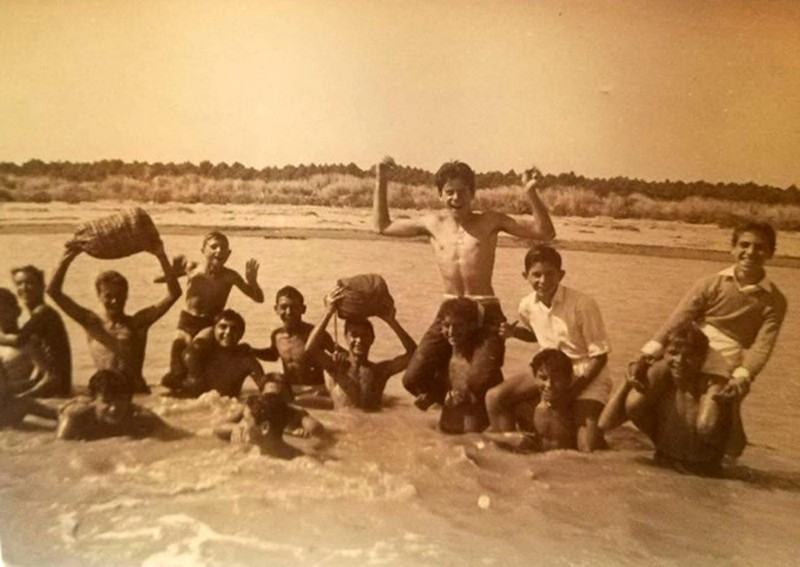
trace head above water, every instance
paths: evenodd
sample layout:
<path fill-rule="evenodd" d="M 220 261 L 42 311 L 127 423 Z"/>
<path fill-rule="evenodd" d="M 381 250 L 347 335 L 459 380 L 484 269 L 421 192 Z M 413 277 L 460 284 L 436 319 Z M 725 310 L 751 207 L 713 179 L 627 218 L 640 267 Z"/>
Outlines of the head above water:
<path fill-rule="evenodd" d="M 664 355 L 672 375 L 677 381 L 689 380 L 697 376 L 702 370 L 709 347 L 709 340 L 697 325 L 691 322 L 687 322 L 671 330 L 667 335 Z"/>
<path fill-rule="evenodd" d="M 440 315 L 442 323 L 442 332 L 453 347 L 466 347 L 474 345 L 479 337 L 481 319 L 480 306 L 473 300 L 463 297 L 447 299 L 440 308 Z"/>
<path fill-rule="evenodd" d="M 257 425 L 261 426 L 263 432 L 278 437 L 282 436 L 284 428 L 286 427 L 289 417 L 289 410 L 283 396 L 277 392 L 266 392 L 259 395 L 252 395 L 247 397 L 245 402 Z"/>
<path fill-rule="evenodd" d="M 211 231 L 204 236 L 203 242 L 201 250 L 205 258 L 208 265 L 215 267 L 221 267 L 227 261 L 231 254 L 228 238 L 222 233 L 218 231 Z"/>
<path fill-rule="evenodd" d="M 558 349 L 543 349 L 533 357 L 530 366 L 535 379 L 538 383 L 543 401 L 547 403 L 555 402 L 567 396 L 571 385 L 573 372 L 572 363 L 568 356 Z"/>
<path fill-rule="evenodd" d="M 99 370 L 90 378 L 88 386 L 90 395 L 95 400 L 95 415 L 101 421 L 113 424 L 118 423 L 132 412 L 133 387 L 121 373 L 110 370 Z"/>
<path fill-rule="evenodd" d="M 274 307 L 275 311 L 285 326 L 291 326 L 299 323 L 302 319 L 302 315 L 306 313 L 306 308 L 303 295 L 297 289 L 292 286 L 283 286 L 276 294 L 275 306 Z"/>
<path fill-rule="evenodd" d="M 17 295 L 27 307 L 33 307 L 43 302 L 45 285 L 44 280 L 44 272 L 32 265 L 26 265 L 21 267 L 13 268 L 11 273 L 16 289 Z"/>
<path fill-rule="evenodd" d="M 95 280 L 95 287 L 99 300 L 107 311 L 123 311 L 128 295 L 128 281 L 123 275 L 115 271 L 111 270 L 100 273 Z"/>
<path fill-rule="evenodd" d="M 442 195 L 443 189 L 448 182 L 458 180 L 462 181 L 467 187 L 471 195 L 474 196 L 476 189 L 475 174 L 471 167 L 466 163 L 457 160 L 444 163 L 435 174 L 435 182 L 439 195 Z"/>
<path fill-rule="evenodd" d="M 242 338 L 246 328 L 244 319 L 238 312 L 228 308 L 219 313 L 214 320 L 214 338 L 219 345 L 228 348 L 236 346 Z"/>
<path fill-rule="evenodd" d="M 366 357 L 375 339 L 375 334 L 373 325 L 369 320 L 361 318 L 352 318 L 350 319 L 345 319 L 344 328 L 345 338 L 348 344 L 348 348 L 351 354 Z"/>

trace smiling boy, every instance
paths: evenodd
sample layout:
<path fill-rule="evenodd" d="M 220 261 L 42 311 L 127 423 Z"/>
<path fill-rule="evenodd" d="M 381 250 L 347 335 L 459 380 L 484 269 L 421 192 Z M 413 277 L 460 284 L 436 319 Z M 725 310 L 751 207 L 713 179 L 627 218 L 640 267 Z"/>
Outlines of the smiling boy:
<path fill-rule="evenodd" d="M 75 247 L 67 247 L 46 291 L 56 304 L 70 317 L 86 330 L 90 354 L 97 370 L 109 370 L 117 372 L 129 380 L 132 390 L 137 393 L 147 393 L 151 392 L 142 374 L 148 333 L 151 326 L 164 315 L 180 296 L 181 288 L 172 272 L 162 245 L 151 251 L 159 262 L 167 282 L 167 291 L 161 300 L 130 315 L 125 313 L 128 294 L 128 280 L 117 271 L 105 271 L 96 278 L 95 285 L 98 299 L 103 308 L 102 313 L 96 313 L 80 305 L 62 291 L 63 285 L 68 269 L 81 250 Z"/>
<path fill-rule="evenodd" d="M 385 236 L 406 237 L 427 236 L 430 240 L 442 279 L 445 299 L 452 297 L 468 297 L 480 303 L 484 309 L 482 339 L 475 351 L 468 381 L 474 391 L 486 387 L 486 381 L 503 363 L 504 345 L 497 335 L 497 328 L 505 319 L 492 285 L 492 280 L 498 236 L 501 231 L 524 239 L 547 240 L 554 238 L 555 232 L 548 212 L 536 190 L 537 172 L 529 169 L 522 177 L 534 214 L 517 219 L 495 211 L 473 211 L 472 206 L 476 188 L 474 171 L 464 162 L 455 161 L 443 164 L 435 175 L 435 182 L 444 210 L 432 212 L 417 219 L 390 220 L 387 196 L 387 176 L 391 165 L 385 162 L 377 165 L 377 180 L 374 199 L 374 229 Z M 435 402 L 442 403 L 448 390 L 446 374 L 452 348 L 441 332 L 441 312 L 422 338 L 402 380 L 407 390 L 417 397 L 417 406 L 424 410 Z"/>
<path fill-rule="evenodd" d="M 516 323 L 501 325 L 501 336 L 508 339 L 512 337 L 528 342 L 537 342 L 542 349 L 558 349 L 571 360 L 574 376 L 570 391 L 576 417 L 581 424 L 578 431 L 578 448 L 583 451 L 592 451 L 603 446 L 603 436 L 596 423 L 612 388 L 607 363 L 610 347 L 601 313 L 592 296 L 560 284 L 565 274 L 560 254 L 550 246 L 537 246 L 528 251 L 525 258 L 523 275 L 534 291 L 521 300 L 519 307 L 519 327 Z M 510 378 L 487 393 L 487 407 L 494 431 L 513 431 L 516 426 L 514 414 L 517 404 L 536 399 L 539 394 L 537 381 L 530 376 L 524 375 Z"/>

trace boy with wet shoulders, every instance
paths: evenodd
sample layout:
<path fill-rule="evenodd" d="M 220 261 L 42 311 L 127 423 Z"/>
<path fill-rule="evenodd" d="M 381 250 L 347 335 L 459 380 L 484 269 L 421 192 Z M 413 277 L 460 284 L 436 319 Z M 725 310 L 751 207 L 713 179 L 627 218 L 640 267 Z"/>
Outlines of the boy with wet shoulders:
<path fill-rule="evenodd" d="M 261 390 L 264 384 L 264 372 L 259 362 L 253 355 L 249 346 L 240 343 L 245 331 L 245 322 L 241 315 L 232 309 L 225 309 L 216 316 L 214 325 L 198 333 L 186 350 L 184 360 L 188 373 L 178 393 L 194 397 L 215 389 L 220 395 L 235 398 L 239 397 L 245 380 L 250 376 Z"/>
<path fill-rule="evenodd" d="M 556 235 L 549 215 L 535 187 L 541 175 L 535 170 L 528 170 L 522 176 L 533 211 L 532 215 L 516 219 L 496 211 L 473 211 L 472 204 L 476 189 L 474 172 L 467 164 L 457 161 L 445 163 L 436 173 L 435 182 L 444 210 L 432 212 L 417 219 L 390 220 L 387 199 L 387 174 L 393 162 L 388 159 L 377 165 L 377 181 L 374 200 L 374 227 L 377 232 L 386 236 L 405 237 L 429 237 L 443 282 L 445 299 L 452 297 L 467 297 L 479 302 L 484 308 L 483 339 L 474 354 L 469 380 L 472 390 L 482 390 L 488 378 L 503 364 L 504 343 L 497 335 L 498 327 L 505 319 L 491 283 L 499 232 L 504 232 L 523 239 L 550 240 Z M 446 377 L 451 348 L 441 330 L 441 317 L 439 313 L 421 340 L 403 378 L 403 383 L 407 390 L 417 397 L 416 405 L 425 410 L 434 403 L 443 403 L 448 389 Z"/>
<path fill-rule="evenodd" d="M 275 311 L 284 325 L 272 331 L 270 346 L 263 349 L 253 349 L 253 354 L 261 360 L 268 361 L 281 360 L 283 368 L 282 380 L 289 386 L 293 394 L 304 393 L 311 388 L 317 393 L 325 388 L 324 371 L 313 356 L 307 356 L 306 343 L 314 325 L 301 320 L 306 311 L 303 295 L 293 286 L 285 286 L 276 292 Z M 319 340 L 319 346 L 322 350 L 332 352 L 336 345 L 327 331 L 322 331 Z"/>
<path fill-rule="evenodd" d="M 32 415 L 46 419 L 57 420 L 57 411 L 45 405 L 28 396 L 18 396 L 13 393 L 12 382 L 5 369 L 1 361 L 0 364 L 0 429 L 8 427 L 15 427 L 19 426 L 27 415 Z"/>
<path fill-rule="evenodd" d="M 205 264 L 200 268 L 196 262 L 188 263 L 182 257 L 174 268 L 178 275 L 187 275 L 186 304 L 179 316 L 177 335 L 172 344 L 170 358 L 170 370 L 162 379 L 162 385 L 171 388 L 179 387 L 186 373 L 186 369 L 183 363 L 184 352 L 196 334 L 203 329 L 213 326 L 215 318 L 225 307 L 231 290 L 234 286 L 258 304 L 264 302 L 264 294 L 257 281 L 259 265 L 253 257 L 246 262 L 244 279 L 238 272 L 224 266 L 231 254 L 228 238 L 220 231 L 210 231 L 203 239 L 202 248 Z"/>
<path fill-rule="evenodd" d="M 439 426 L 443 432 L 455 434 L 484 431 L 489 424 L 485 403 L 486 389 L 474 391 L 469 382 L 475 351 L 481 339 L 482 307 L 479 303 L 464 297 L 448 299 L 441 305 L 442 332 L 452 348 L 447 374 L 450 388 L 445 398 L 440 419 Z M 500 368 L 494 368 L 495 375 L 484 382 L 488 385 L 500 384 L 503 379 Z"/>
<path fill-rule="evenodd" d="M 71 352 L 68 337 L 63 321 L 57 311 L 44 302 L 45 286 L 43 272 L 31 264 L 11 271 L 17 294 L 29 315 L 28 320 L 15 332 L 0 332 L 0 345 L 9 346 L 35 353 L 36 370 L 31 378 L 18 386 L 14 386 L 14 391 L 21 395 L 44 398 L 53 397 L 66 397 L 70 396 L 72 383 Z"/>
<path fill-rule="evenodd" d="M 9 387 L 26 384 L 34 375 L 37 365 L 34 359 L 35 355 L 31 344 L 19 348 L 0 344 L 0 365 L 4 367 Z M 22 312 L 16 297 L 8 288 L 0 288 L 0 333 L 14 335 L 19 333 L 18 319 Z"/>
<path fill-rule="evenodd" d="M 84 440 L 88 441 L 120 436 L 139 438 L 152 436 L 165 437 L 173 430 L 154 413 L 147 409 L 133 403 L 133 387 L 127 377 L 113 370 L 103 369 L 96 372 L 89 380 L 89 396 L 81 396 L 71 401 L 60 409 L 56 438 L 64 440 Z"/>
<path fill-rule="evenodd" d="M 369 361 L 369 352 L 375 338 L 374 328 L 367 319 L 346 319 L 344 328 L 345 338 L 348 345 L 347 352 L 337 345 L 334 353 L 324 352 L 320 347 L 322 334 L 336 310 L 336 303 L 343 298 L 345 290 L 342 286 L 338 286 L 323 299 L 327 310 L 321 322 L 314 328 L 305 346 L 306 351 L 314 357 L 331 378 L 327 385 L 335 408 L 354 407 L 367 411 L 381 410 L 383 393 L 388 379 L 405 369 L 416 347 L 416 343 L 397 320 L 394 312 L 381 317 L 395 333 L 405 349 L 405 353 L 394 358 L 378 362 Z"/>
<path fill-rule="evenodd" d="M 701 373 L 709 347 L 709 340 L 694 323 L 686 322 L 668 331 L 663 358 L 649 367 L 633 364 L 632 371 L 615 392 L 601 416 L 599 425 L 605 430 L 610 430 L 631 419 L 637 428 L 649 436 L 656 448 L 656 461 L 688 472 L 716 476 L 720 474 L 731 422 L 732 399 L 720 393 L 720 386 L 724 387 L 725 381 L 722 377 Z"/>
<path fill-rule="evenodd" d="M 735 401 L 732 407 L 733 421 L 728 451 L 735 458 L 743 452 L 746 442 L 739 411 L 740 403 L 748 393 L 752 382 L 766 364 L 774 347 L 787 310 L 787 300 L 775 284 L 766 276 L 765 263 L 774 255 L 776 247 L 776 233 L 772 226 L 765 222 L 750 221 L 735 228 L 732 234 L 732 254 L 735 264 L 719 272 L 699 279 L 683 298 L 663 326 L 644 347 L 636 364 L 644 368 L 660 357 L 670 331 L 687 322 L 696 322 L 709 341 L 709 349 L 702 369 L 703 373 L 721 377 L 723 385 L 718 393 Z"/>
<path fill-rule="evenodd" d="M 102 312 L 98 313 L 80 305 L 63 291 L 63 284 L 70 266 L 82 250 L 68 245 L 54 273 L 47 290 L 48 294 L 60 308 L 86 331 L 90 354 L 97 370 L 111 370 L 120 374 L 129 380 L 135 393 L 149 393 L 150 389 L 143 376 L 143 369 L 148 333 L 151 326 L 163 316 L 181 295 L 181 289 L 163 249 L 163 245 L 159 245 L 152 253 L 160 263 L 167 285 L 167 292 L 159 301 L 130 315 L 125 312 L 128 295 L 128 280 L 121 274 L 112 270 L 103 272 L 96 277 L 95 284 L 98 299 L 102 307 Z"/>
<path fill-rule="evenodd" d="M 572 363 L 574 379 L 570 389 L 576 418 L 581 424 L 578 431 L 578 448 L 582 451 L 593 451 L 604 446 L 602 431 L 598 428 L 598 419 L 611 391 L 611 381 L 607 363 L 610 347 L 601 313 L 596 302 L 591 296 L 561 284 L 564 274 L 561 256 L 553 247 L 537 246 L 528 251 L 525 258 L 523 276 L 531 285 L 533 292 L 521 300 L 519 307 L 519 323 L 501 324 L 501 336 L 536 343 L 543 349 L 557 349 L 564 353 Z M 514 409 L 517 404 L 536 399 L 539 395 L 538 382 L 534 377 L 523 375 L 510 378 L 487 393 L 487 406 L 493 429 L 497 431 L 511 431 L 515 430 Z"/>

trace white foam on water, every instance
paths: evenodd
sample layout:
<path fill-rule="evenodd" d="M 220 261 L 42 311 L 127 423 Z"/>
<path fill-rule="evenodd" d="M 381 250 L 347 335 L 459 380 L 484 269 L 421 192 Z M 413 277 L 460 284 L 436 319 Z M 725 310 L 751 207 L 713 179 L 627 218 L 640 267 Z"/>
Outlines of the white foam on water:
<path fill-rule="evenodd" d="M 126 509 L 136 507 L 144 503 L 141 499 L 126 497 L 119 497 L 101 504 L 95 504 L 88 507 L 87 512 L 101 512 L 117 510 L 125 508 Z"/>
<path fill-rule="evenodd" d="M 149 528 L 143 528 L 135 530 L 115 531 L 108 531 L 99 533 L 94 536 L 95 539 L 104 540 L 124 540 L 148 538 L 157 541 L 163 539 L 163 529 L 159 526 L 155 527 Z"/>

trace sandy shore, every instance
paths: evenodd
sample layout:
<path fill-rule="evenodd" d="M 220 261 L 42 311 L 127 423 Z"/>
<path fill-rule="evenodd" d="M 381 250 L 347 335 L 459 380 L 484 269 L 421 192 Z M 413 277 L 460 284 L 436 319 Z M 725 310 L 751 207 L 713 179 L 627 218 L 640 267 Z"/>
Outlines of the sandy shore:
<path fill-rule="evenodd" d="M 144 204 L 106 201 L 76 204 L 56 203 L 0 203 L 0 233 L 72 232 L 77 224 L 131 206 L 144 206 L 164 234 L 185 234 L 202 233 L 213 227 L 235 234 L 248 234 L 270 238 L 328 238 L 360 240 L 383 238 L 371 233 L 370 209 L 358 209 L 281 205 L 246 205 L 166 204 Z M 708 225 L 692 225 L 680 222 L 631 219 L 554 217 L 559 246 L 566 249 L 722 260 L 726 257 L 729 247 L 730 229 Z M 777 254 L 772 264 L 800 268 L 800 233 L 780 233 Z M 526 242 L 503 237 L 501 246 L 526 246 Z M 421 215 L 420 211 L 393 211 L 396 218 Z"/>

